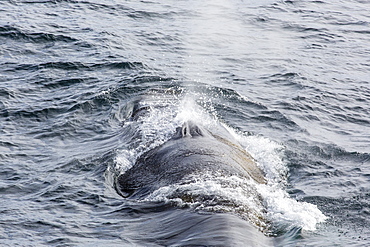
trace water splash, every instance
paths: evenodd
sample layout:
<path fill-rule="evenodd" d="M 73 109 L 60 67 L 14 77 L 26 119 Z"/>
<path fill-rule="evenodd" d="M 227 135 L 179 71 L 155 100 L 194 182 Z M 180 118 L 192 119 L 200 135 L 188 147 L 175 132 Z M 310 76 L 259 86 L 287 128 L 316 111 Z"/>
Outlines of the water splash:
<path fill-rule="evenodd" d="M 284 190 L 287 185 L 288 169 L 287 164 L 283 161 L 284 153 L 284 146 L 265 137 L 261 136 L 247 136 L 237 133 L 230 128 L 228 129 L 233 135 L 257 161 L 257 165 L 264 171 L 267 181 L 266 185 L 257 184 L 257 192 L 262 196 L 265 206 L 267 209 L 267 217 L 273 224 L 276 229 L 276 225 L 285 226 L 298 227 L 304 230 L 308 230 L 312 231 L 316 229 L 317 224 L 325 221 L 328 218 L 318 209 L 316 205 L 304 202 L 299 202 L 289 197 L 288 193 Z"/>
<path fill-rule="evenodd" d="M 267 216 L 274 224 L 273 228 L 283 228 L 288 229 L 294 227 L 298 227 L 304 230 L 312 231 L 316 230 L 316 224 L 323 222 L 328 218 L 317 208 L 317 206 L 309 203 L 303 202 L 299 202 L 289 197 L 288 193 L 279 188 L 275 186 L 258 185 L 257 189 L 264 199 L 265 206 L 267 207 Z"/>

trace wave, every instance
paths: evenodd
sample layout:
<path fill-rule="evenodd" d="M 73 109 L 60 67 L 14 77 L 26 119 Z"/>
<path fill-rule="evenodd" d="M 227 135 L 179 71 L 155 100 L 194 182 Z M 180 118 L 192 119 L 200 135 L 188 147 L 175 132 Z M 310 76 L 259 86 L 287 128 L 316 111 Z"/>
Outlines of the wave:
<path fill-rule="evenodd" d="M 77 42 L 78 40 L 69 36 L 68 36 L 61 34 L 57 34 L 42 32 L 28 32 L 21 30 L 21 29 L 14 26 L 8 26 L 1 26 L 0 29 L 0 37 L 9 38 L 15 40 L 20 40 L 27 41 L 35 43 L 58 42 L 67 42 L 65 43 Z"/>
<path fill-rule="evenodd" d="M 2 65 L 6 66 L 8 71 L 11 70 L 19 71 L 20 70 L 26 70 L 28 71 L 44 69 L 54 69 L 70 71 L 71 70 L 83 70 L 108 69 L 127 69 L 142 68 L 146 66 L 140 62 L 117 62 L 97 63 L 93 63 L 71 62 L 63 62 L 57 61 L 59 62 L 51 62 L 36 64 L 28 64 L 6 63 Z"/>

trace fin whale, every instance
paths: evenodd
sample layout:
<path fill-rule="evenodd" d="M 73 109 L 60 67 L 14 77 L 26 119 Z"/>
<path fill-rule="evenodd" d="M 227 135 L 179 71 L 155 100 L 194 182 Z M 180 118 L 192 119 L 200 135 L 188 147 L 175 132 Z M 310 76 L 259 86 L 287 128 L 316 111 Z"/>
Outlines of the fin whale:
<path fill-rule="evenodd" d="M 191 175 L 200 176 L 206 174 L 213 174 L 217 177 L 222 176 L 226 177 L 233 176 L 241 177 L 247 180 L 251 180 L 258 184 L 265 184 L 266 182 L 263 172 L 258 166 L 253 158 L 223 126 L 218 125 L 211 129 L 193 121 L 185 121 L 166 142 L 140 155 L 133 166 L 115 178 L 115 189 L 121 196 L 128 198 L 130 202 L 140 202 L 157 190 L 166 186 L 186 184 L 191 183 Z M 225 211 L 205 212 L 194 211 L 191 207 L 173 207 L 172 204 L 164 207 L 160 202 L 158 208 L 135 212 L 135 219 L 140 219 L 141 224 L 132 224 L 132 232 L 137 232 L 132 237 L 133 242 L 138 244 L 151 242 L 155 246 L 273 246 L 273 240 L 264 235 L 262 227 L 266 222 L 262 215 L 250 208 L 245 212 L 252 217 L 245 217 Z M 204 195 L 183 194 L 181 190 L 176 196 L 184 202 L 200 201 L 206 204 L 209 197 L 213 204 L 225 203 L 222 198 L 214 200 L 212 195 Z M 261 198 L 258 193 L 253 193 L 255 188 L 251 188 L 252 196 L 257 202 L 257 207 L 264 208 Z M 147 109 L 134 109 L 133 121 L 140 119 Z M 149 205 L 144 203 L 145 208 Z"/>

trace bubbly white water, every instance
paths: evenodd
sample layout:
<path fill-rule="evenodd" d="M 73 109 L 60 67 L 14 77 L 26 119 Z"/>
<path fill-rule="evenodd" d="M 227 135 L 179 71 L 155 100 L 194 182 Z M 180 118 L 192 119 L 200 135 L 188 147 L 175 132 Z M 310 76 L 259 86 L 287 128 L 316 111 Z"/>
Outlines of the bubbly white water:
<path fill-rule="evenodd" d="M 271 221 L 280 225 L 287 225 L 299 227 L 305 230 L 315 230 L 318 223 L 323 222 L 328 218 L 316 207 L 318 206 L 304 202 L 299 202 L 289 197 L 288 193 L 284 189 L 287 184 L 287 178 L 288 168 L 282 159 L 284 148 L 283 146 L 262 136 L 245 136 L 235 133 L 230 127 L 228 129 L 246 149 L 256 160 L 260 168 L 264 171 L 267 181 L 267 185 L 257 184 L 257 190 L 263 198 L 265 206 L 267 207 L 267 216 Z"/>
<path fill-rule="evenodd" d="M 130 168 L 140 154 L 165 142 L 174 134 L 176 127 L 181 126 L 183 122 L 190 120 L 203 125 L 208 129 L 213 130 L 221 125 L 253 156 L 260 168 L 264 171 L 267 181 L 266 186 L 247 179 L 234 176 L 225 176 L 221 174 L 201 174 L 189 176 L 187 181 L 178 184 L 162 187 L 143 199 L 143 201 L 162 201 L 173 202 L 180 206 L 190 206 L 197 210 L 218 211 L 236 213 L 249 220 L 262 229 L 268 227 L 266 222 L 271 222 L 272 225 L 282 225 L 290 227 L 298 227 L 304 230 L 315 230 L 316 224 L 325 221 L 326 217 L 315 205 L 304 202 L 299 202 L 289 197 L 288 193 L 284 190 L 287 183 L 288 168 L 282 159 L 285 147 L 265 137 L 256 135 L 248 135 L 236 131 L 229 126 L 220 123 L 216 117 L 209 114 L 189 95 L 181 99 L 176 99 L 172 101 L 163 101 L 158 97 L 152 95 L 148 100 L 144 100 L 141 104 L 150 107 L 148 113 L 138 119 L 138 126 L 141 140 L 137 148 L 129 150 L 124 149 L 119 151 L 116 158 L 116 169 L 121 173 Z M 128 125 L 134 123 L 129 121 Z M 261 220 L 264 217 L 266 221 Z"/>

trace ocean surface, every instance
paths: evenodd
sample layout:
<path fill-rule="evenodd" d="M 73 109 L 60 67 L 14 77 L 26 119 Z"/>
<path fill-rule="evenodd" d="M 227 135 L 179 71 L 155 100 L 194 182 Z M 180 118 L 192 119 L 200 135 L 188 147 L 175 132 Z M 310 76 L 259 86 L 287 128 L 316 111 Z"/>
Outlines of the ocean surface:
<path fill-rule="evenodd" d="M 236 0 L 190 1 L 48 0 L 1 0 L 0 8 L 0 246 L 114 246 L 221 245 L 220 235 L 236 240 L 247 237 L 254 228 L 262 234 L 244 246 L 370 246 L 370 2 L 366 0 Z M 121 197 L 114 188 L 115 178 L 133 165 L 141 154 L 167 141 L 181 124 L 188 120 L 197 121 L 212 131 L 217 126 L 223 126 L 255 159 L 266 175 L 268 183 L 262 186 L 252 185 L 243 178 L 202 175 L 187 184 L 178 184 L 157 190 L 144 199 L 136 200 Z M 263 208 L 256 206 L 250 192 L 251 188 L 258 192 Z M 199 201 L 186 200 L 178 194 L 204 198 Z M 263 216 L 253 220 L 251 209 Z M 138 106 L 147 111 L 143 114 L 136 112 Z M 251 228 L 236 227 L 251 222 Z M 221 225 L 218 217 L 229 223 Z"/>

